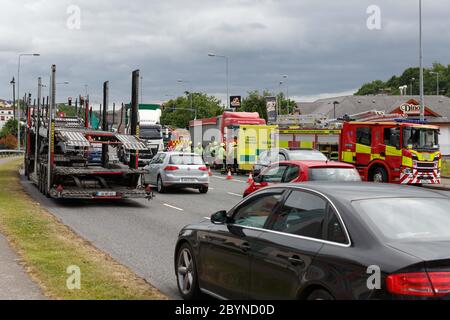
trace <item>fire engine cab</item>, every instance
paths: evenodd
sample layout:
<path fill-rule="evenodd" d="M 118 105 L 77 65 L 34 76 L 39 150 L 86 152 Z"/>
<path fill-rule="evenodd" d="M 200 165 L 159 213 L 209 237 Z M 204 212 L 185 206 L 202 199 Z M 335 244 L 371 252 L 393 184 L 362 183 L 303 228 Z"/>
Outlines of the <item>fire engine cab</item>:
<path fill-rule="evenodd" d="M 440 184 L 441 155 L 438 142 L 439 127 L 430 125 L 398 121 L 388 122 L 344 122 L 339 141 L 340 150 L 339 157 L 341 161 L 354 164 L 365 181 L 388 182 L 406 184 Z"/>

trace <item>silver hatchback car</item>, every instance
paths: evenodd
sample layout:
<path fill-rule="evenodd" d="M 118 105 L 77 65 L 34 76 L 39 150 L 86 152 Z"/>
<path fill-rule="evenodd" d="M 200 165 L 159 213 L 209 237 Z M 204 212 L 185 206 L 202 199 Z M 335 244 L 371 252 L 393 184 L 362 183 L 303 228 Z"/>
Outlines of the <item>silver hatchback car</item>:
<path fill-rule="evenodd" d="M 169 188 L 183 188 L 185 187 L 198 189 L 200 193 L 207 193 L 209 184 L 209 179 L 208 170 L 201 156 L 193 153 L 171 152 L 158 152 L 146 167 L 143 168 L 148 172 L 144 175 L 144 184 L 156 185 L 159 193 L 163 193 Z"/>

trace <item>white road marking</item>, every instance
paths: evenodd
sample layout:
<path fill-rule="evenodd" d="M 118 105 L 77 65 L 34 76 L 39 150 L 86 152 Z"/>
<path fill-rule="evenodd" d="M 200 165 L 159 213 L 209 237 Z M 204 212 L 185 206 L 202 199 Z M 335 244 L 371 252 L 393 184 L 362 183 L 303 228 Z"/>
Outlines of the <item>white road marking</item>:
<path fill-rule="evenodd" d="M 223 180 L 227 179 L 225 177 L 217 176 L 213 175 L 212 177 Z"/>
<path fill-rule="evenodd" d="M 227 192 L 227 194 L 239 197 L 242 197 L 242 195 L 230 192 Z"/>
<path fill-rule="evenodd" d="M 184 211 L 184 209 L 173 206 L 165 203 L 163 205 L 167 207 L 169 207 L 179 211 Z"/>

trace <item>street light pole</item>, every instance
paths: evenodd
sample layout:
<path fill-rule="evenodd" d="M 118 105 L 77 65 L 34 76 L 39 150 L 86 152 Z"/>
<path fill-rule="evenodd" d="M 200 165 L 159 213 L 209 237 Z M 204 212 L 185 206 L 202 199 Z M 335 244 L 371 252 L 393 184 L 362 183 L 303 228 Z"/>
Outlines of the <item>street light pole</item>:
<path fill-rule="evenodd" d="M 17 109 L 18 117 L 17 115 L 18 125 L 18 129 L 17 139 L 18 140 L 17 147 L 19 152 L 20 150 L 20 67 L 21 57 L 24 56 L 40 56 L 40 54 L 36 53 L 26 53 L 24 54 L 19 54 L 18 57 L 18 63 L 17 82 L 17 101 L 18 105 Z"/>
<path fill-rule="evenodd" d="M 218 55 L 214 53 L 208 53 L 209 58 L 210 57 L 213 57 L 224 58 L 226 63 L 226 92 L 227 90 L 226 104 L 227 108 L 230 108 L 229 102 L 230 104 L 229 89 L 229 58 L 226 56 L 222 55 Z"/>
<path fill-rule="evenodd" d="M 423 55 L 422 34 L 422 0 L 419 0 L 419 49 L 420 71 L 420 121 L 424 121 L 425 108 L 424 95 L 424 80 L 423 59 Z"/>
<path fill-rule="evenodd" d="M 15 81 L 14 77 L 13 77 L 10 83 L 11 84 L 13 85 L 13 118 L 15 121 L 16 117 L 16 107 L 15 103 L 16 105 L 15 98 Z"/>
<path fill-rule="evenodd" d="M 281 87 L 283 83 L 283 81 L 279 81 L 278 91 L 277 98 L 277 115 L 281 115 Z"/>

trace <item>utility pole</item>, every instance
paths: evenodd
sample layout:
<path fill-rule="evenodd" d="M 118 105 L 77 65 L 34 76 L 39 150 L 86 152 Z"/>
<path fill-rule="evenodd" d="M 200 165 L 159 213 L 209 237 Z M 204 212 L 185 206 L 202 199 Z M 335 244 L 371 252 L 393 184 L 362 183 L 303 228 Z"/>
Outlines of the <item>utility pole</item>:
<path fill-rule="evenodd" d="M 420 71 L 420 120 L 424 122 L 425 116 L 425 110 L 424 91 L 424 80 L 423 59 L 423 55 L 422 34 L 422 0 L 419 0 L 419 49 Z"/>
<path fill-rule="evenodd" d="M 13 118 L 15 121 L 16 117 L 16 108 L 15 91 L 15 78 L 13 77 L 10 83 L 11 84 L 13 85 Z"/>

